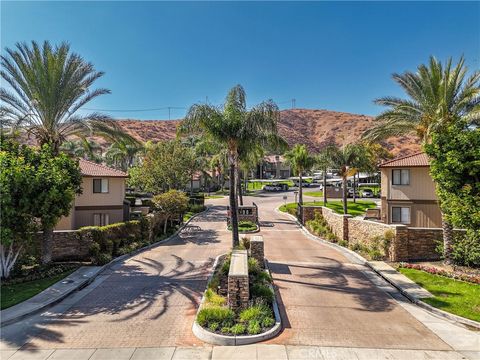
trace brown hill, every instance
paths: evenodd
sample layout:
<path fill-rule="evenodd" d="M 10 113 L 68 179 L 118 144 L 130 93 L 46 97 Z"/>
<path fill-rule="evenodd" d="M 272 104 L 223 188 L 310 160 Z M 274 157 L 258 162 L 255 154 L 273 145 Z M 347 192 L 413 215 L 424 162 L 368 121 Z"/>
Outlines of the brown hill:
<path fill-rule="evenodd" d="M 282 111 L 279 125 L 279 132 L 286 139 L 290 146 L 299 143 L 306 144 L 311 151 L 317 152 L 326 145 L 333 142 L 339 144 L 350 143 L 358 140 L 363 132 L 372 126 L 373 118 L 369 116 L 324 110 L 295 109 Z M 174 138 L 180 120 L 129 120 L 118 120 L 119 124 L 130 134 L 139 140 L 144 141 L 150 140 L 154 142 Z M 420 147 L 417 140 L 412 135 L 389 139 L 384 145 L 395 155 L 407 155 L 419 151 Z"/>

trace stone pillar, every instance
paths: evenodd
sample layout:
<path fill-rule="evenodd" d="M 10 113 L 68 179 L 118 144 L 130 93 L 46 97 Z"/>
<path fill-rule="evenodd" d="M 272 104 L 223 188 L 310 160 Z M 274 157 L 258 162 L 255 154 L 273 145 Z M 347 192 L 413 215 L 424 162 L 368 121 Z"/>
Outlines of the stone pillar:
<path fill-rule="evenodd" d="M 259 235 L 255 235 L 257 236 L 252 236 L 250 240 L 250 253 L 251 257 L 257 260 L 259 265 L 263 268 L 264 268 L 264 245 L 263 236 Z"/>
<path fill-rule="evenodd" d="M 390 251 L 390 261 L 409 261 L 408 244 L 408 227 L 405 225 L 395 225 L 395 237 L 391 246 Z"/>
<path fill-rule="evenodd" d="M 248 266 L 248 255 L 246 250 L 234 250 L 232 253 L 228 278 L 228 290 L 227 299 L 228 305 L 231 309 L 244 308 L 248 307 L 249 297 L 249 289 Z"/>
<path fill-rule="evenodd" d="M 353 217 L 352 216 L 347 214 L 342 216 L 343 225 L 342 232 L 342 239 L 345 241 L 349 242 L 349 219 Z"/>

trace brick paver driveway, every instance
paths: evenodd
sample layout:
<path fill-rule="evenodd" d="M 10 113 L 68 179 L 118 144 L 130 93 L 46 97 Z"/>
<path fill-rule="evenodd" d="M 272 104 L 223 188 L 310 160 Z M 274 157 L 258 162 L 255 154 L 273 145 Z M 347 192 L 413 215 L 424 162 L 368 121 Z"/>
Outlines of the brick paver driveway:
<path fill-rule="evenodd" d="M 281 197 L 276 196 L 251 198 L 246 201 L 255 201 L 259 206 L 260 217 L 263 225 L 261 232 L 265 241 L 265 254 L 269 261 L 273 277 L 279 292 L 285 329 L 281 335 L 270 342 L 282 344 L 383 348 L 448 350 L 449 346 L 401 307 L 386 293 L 374 285 L 362 272 L 362 266 L 352 263 L 336 250 L 307 238 L 290 218 L 275 211 L 276 207 L 282 203 Z"/>
<path fill-rule="evenodd" d="M 225 199 L 211 200 L 214 206 L 209 212 L 195 219 L 191 231 L 185 231 L 180 236 L 153 249 L 140 254 L 117 266 L 78 294 L 63 301 L 49 312 L 2 329 L 2 346 L 51 349 L 60 348 L 94 348 L 180 346 L 202 345 L 191 333 L 193 318 L 213 260 L 217 255 L 227 252 L 230 246 L 230 233 L 225 230 Z M 352 263 L 338 252 L 327 246 L 307 238 L 290 218 L 273 210 L 283 201 L 277 195 L 246 198 L 247 203 L 254 201 L 260 206 L 261 232 L 265 239 L 266 253 L 278 291 L 285 330 L 269 343 L 290 345 L 307 345 L 395 349 L 419 349 L 450 350 L 449 346 L 366 277 L 361 266 Z"/>
<path fill-rule="evenodd" d="M 8 326 L 2 329 L 2 342 L 4 346 L 23 345 L 27 348 L 84 348 L 107 347 L 141 347 L 171 345 L 197 345 L 202 343 L 192 335 L 191 328 L 196 311 L 215 257 L 229 250 L 230 244 L 225 228 L 225 206 L 218 206 L 195 218 L 189 227 L 177 237 L 157 247 L 133 257 L 110 270 L 95 283 L 85 289 L 88 293 L 71 305 L 68 298 L 49 313 L 21 323 Z"/>

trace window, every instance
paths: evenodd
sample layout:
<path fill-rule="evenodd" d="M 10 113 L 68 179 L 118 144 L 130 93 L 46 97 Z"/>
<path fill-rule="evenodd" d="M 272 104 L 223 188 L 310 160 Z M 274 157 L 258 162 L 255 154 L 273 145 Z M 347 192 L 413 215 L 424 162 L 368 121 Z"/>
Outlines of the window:
<path fill-rule="evenodd" d="M 94 223 L 92 224 L 95 226 L 104 226 L 109 224 L 109 215 L 104 213 L 94 213 L 93 216 Z"/>
<path fill-rule="evenodd" d="M 410 224 L 410 211 L 411 211 L 410 207 L 392 207 L 392 223 L 397 223 Z"/>
<path fill-rule="evenodd" d="M 109 186 L 108 179 L 93 179 L 93 192 L 96 193 L 108 193 L 109 191 Z"/>
<path fill-rule="evenodd" d="M 410 170 L 408 169 L 396 169 L 392 170 L 392 184 L 395 185 L 409 185 L 410 181 Z"/>

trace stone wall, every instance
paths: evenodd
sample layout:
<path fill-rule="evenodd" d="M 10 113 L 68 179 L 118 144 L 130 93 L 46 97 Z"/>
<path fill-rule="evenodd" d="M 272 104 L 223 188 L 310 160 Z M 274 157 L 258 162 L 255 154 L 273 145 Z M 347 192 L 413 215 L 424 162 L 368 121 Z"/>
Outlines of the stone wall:
<path fill-rule="evenodd" d="M 228 290 L 227 301 L 228 305 L 231 309 L 244 308 L 248 307 L 249 297 L 249 288 L 248 265 L 248 255 L 246 250 L 234 250 L 231 256 L 230 267 L 228 277 Z"/>
<path fill-rule="evenodd" d="M 89 261 L 89 250 L 93 240 L 91 234 L 84 233 L 81 237 L 77 230 L 61 230 L 53 232 L 52 249 L 52 261 Z M 30 249 L 26 252 L 39 256 L 41 252 L 41 243 L 43 239 L 43 233 L 39 232 L 33 245 L 33 249 Z"/>
<path fill-rule="evenodd" d="M 340 239 L 348 241 L 349 245 L 360 243 L 367 245 L 376 237 L 384 237 L 387 231 L 391 231 L 394 235 L 387 253 L 390 261 L 438 260 L 440 256 L 435 250 L 439 241 L 443 239 L 442 229 L 436 228 L 424 228 L 408 227 L 404 225 L 396 225 L 356 218 L 346 215 L 337 214 L 330 209 L 324 207 L 312 206 L 303 206 L 303 225 L 307 221 L 315 218 L 315 213 L 320 213 L 324 218 L 331 228 L 333 233 Z M 455 232 L 461 232 L 464 230 L 455 230 Z"/>
<path fill-rule="evenodd" d="M 263 236 L 259 235 L 255 235 L 257 236 L 252 236 L 250 240 L 250 256 L 255 259 L 256 259 L 259 265 L 263 268 L 264 268 L 264 245 Z"/>

